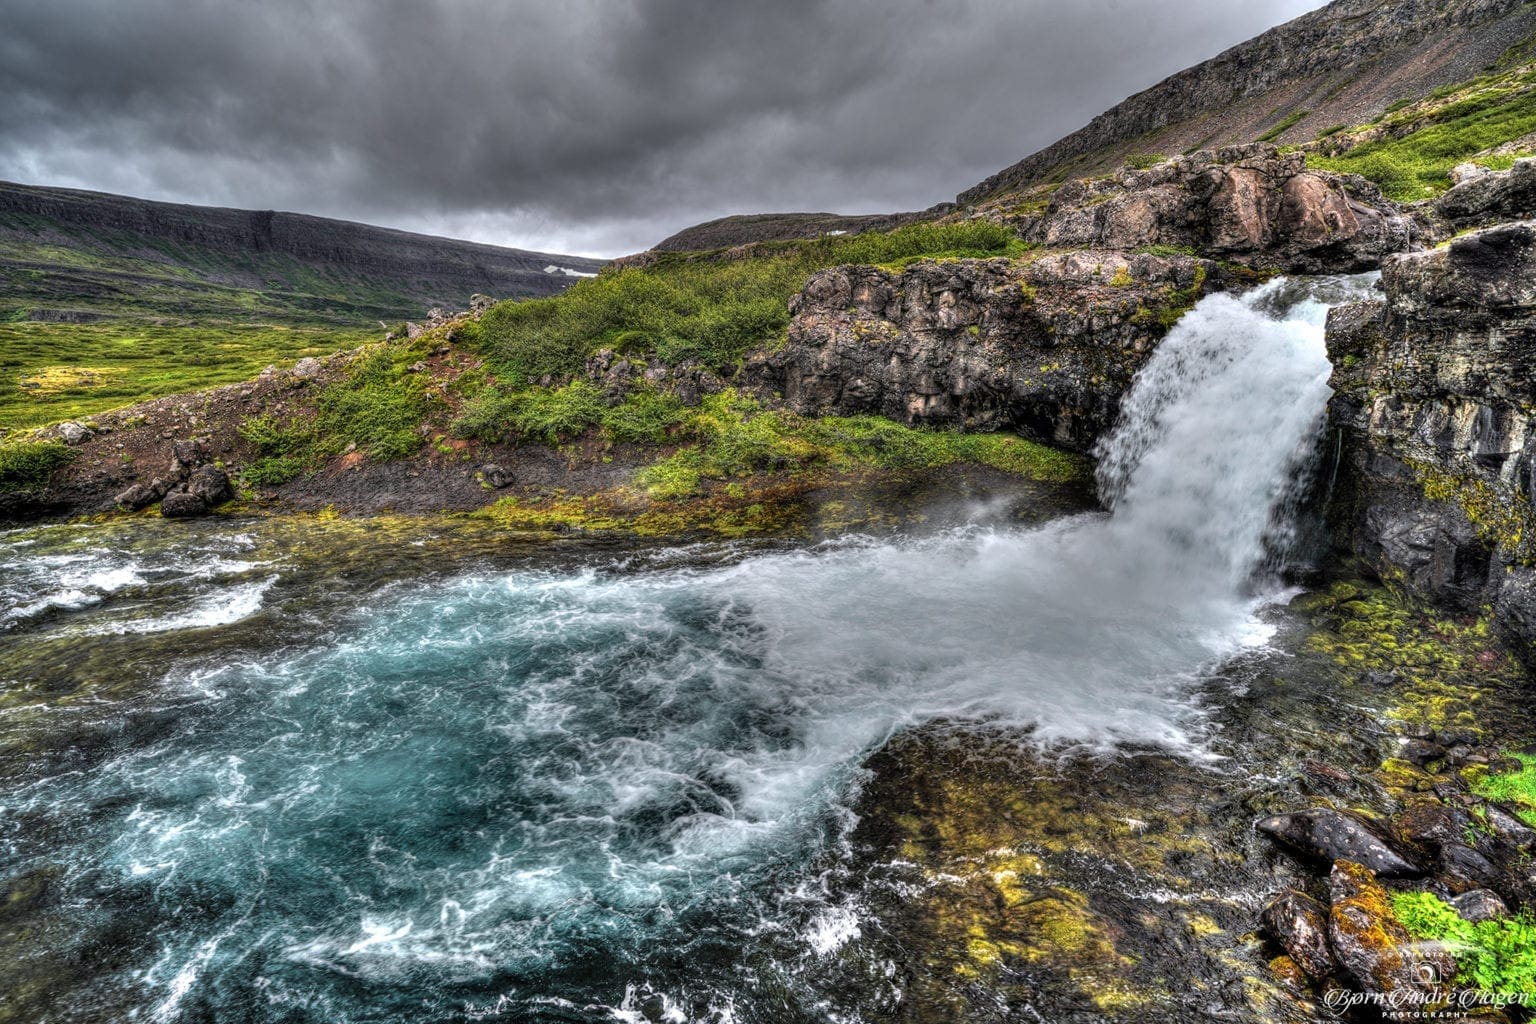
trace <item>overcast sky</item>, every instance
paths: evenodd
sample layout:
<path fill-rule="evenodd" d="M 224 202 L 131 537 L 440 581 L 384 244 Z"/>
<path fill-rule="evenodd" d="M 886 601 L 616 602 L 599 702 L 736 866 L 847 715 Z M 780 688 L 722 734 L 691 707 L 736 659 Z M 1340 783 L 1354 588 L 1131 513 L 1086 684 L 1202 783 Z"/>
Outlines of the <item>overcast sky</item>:
<path fill-rule="evenodd" d="M 688 224 L 730 213 L 790 210 L 868 212 L 919 209 L 939 202 L 1083 124 L 1099 111 L 1171 73 L 1323 3 L 1307 0 L 425 0 L 0 0 L 0 179 L 98 189 L 158 199 L 312 213 L 520 247 L 605 256 L 637 251 Z"/>

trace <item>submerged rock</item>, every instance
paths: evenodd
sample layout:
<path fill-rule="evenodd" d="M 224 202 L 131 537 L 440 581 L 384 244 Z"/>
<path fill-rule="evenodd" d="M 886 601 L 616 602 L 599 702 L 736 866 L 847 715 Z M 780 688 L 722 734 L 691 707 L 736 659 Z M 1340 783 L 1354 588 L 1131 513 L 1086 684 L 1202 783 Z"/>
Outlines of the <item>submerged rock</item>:
<path fill-rule="evenodd" d="M 1300 892 L 1291 890 L 1282 894 L 1268 905 L 1261 916 L 1264 928 L 1285 950 L 1292 961 L 1312 979 L 1323 979 L 1334 972 L 1336 964 L 1328 943 L 1328 911 L 1322 904 Z"/>
<path fill-rule="evenodd" d="M 1395 851 L 1363 821 L 1346 813 L 1326 808 L 1268 817 L 1257 822 L 1254 828 L 1285 846 L 1310 858 L 1328 862 L 1346 860 L 1363 865 L 1376 875 L 1387 877 L 1410 877 L 1422 874 L 1422 869 Z"/>

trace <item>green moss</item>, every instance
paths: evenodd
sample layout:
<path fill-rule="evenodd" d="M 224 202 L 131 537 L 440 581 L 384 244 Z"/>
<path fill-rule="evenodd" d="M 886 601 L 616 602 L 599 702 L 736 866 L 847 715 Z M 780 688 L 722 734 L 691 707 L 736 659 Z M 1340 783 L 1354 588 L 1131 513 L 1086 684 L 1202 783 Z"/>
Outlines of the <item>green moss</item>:
<path fill-rule="evenodd" d="M 1523 564 L 1536 563 L 1536 546 L 1531 543 L 1526 528 L 1532 517 L 1530 502 L 1522 495 L 1507 493 L 1470 474 L 1454 475 L 1444 473 L 1428 464 L 1411 460 L 1407 463 L 1419 478 L 1425 497 L 1434 501 L 1452 502 L 1460 506 L 1483 540 L 1499 546 Z"/>
<path fill-rule="evenodd" d="M 1406 892 L 1393 895 L 1393 910 L 1415 939 L 1444 943 L 1456 957 L 1458 967 L 1457 982 L 1484 992 L 1504 994 L 1536 993 L 1536 921 L 1527 910 L 1515 916 L 1472 923 L 1462 919 L 1451 906 L 1430 893 Z"/>
<path fill-rule="evenodd" d="M 0 441 L 0 491 L 14 491 L 29 490 L 45 486 L 56 471 L 74 458 L 75 452 L 60 441 L 29 442 L 25 441 Z"/>
<path fill-rule="evenodd" d="M 1127 167 L 1138 170 L 1149 168 L 1163 162 L 1168 159 L 1165 155 L 1154 153 L 1133 153 L 1127 155 L 1124 162 Z"/>
<path fill-rule="evenodd" d="M 1515 806 L 1520 817 L 1532 826 L 1536 826 L 1536 754 L 1514 754 L 1523 766 L 1517 771 L 1484 776 L 1472 786 L 1474 792 L 1487 799 Z"/>
<path fill-rule="evenodd" d="M 1387 712 L 1392 718 L 1437 729 L 1451 727 L 1481 731 L 1477 710 L 1489 693 L 1511 685 L 1524 676 L 1517 661 L 1499 645 L 1486 618 L 1447 620 L 1390 586 L 1359 583 L 1337 583 L 1327 591 L 1300 598 L 1293 607 L 1309 616 L 1316 629 L 1308 640 L 1308 648 L 1332 659 L 1342 670 L 1346 685 L 1373 673 L 1393 678 L 1396 705 Z"/>

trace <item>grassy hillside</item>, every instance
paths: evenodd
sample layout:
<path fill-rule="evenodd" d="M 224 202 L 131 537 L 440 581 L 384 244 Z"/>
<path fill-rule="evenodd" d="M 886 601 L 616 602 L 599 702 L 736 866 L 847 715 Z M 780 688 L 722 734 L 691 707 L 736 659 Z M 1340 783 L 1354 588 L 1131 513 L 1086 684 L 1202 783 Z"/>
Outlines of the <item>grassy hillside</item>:
<path fill-rule="evenodd" d="M 507 298 L 558 294 L 575 279 L 548 266 L 594 272 L 598 261 L 486 246 L 304 216 L 163 204 L 117 196 L 0 183 L 0 431 L 89 415 L 138 400 L 246 379 L 268 365 L 350 348 L 381 335 L 380 323 L 423 318 L 433 304 L 462 309 L 476 291 Z"/>
<path fill-rule="evenodd" d="M 249 379 L 269 364 L 289 364 L 306 356 L 327 354 L 377 340 L 380 330 L 336 325 L 153 323 L 132 318 L 91 324 L 58 324 L 18 321 L 0 323 L 0 431 L 37 426 L 66 419 L 80 419 L 137 401 Z"/>
<path fill-rule="evenodd" d="M 1309 165 L 1328 170 L 1357 173 L 1377 182 L 1390 197 L 1407 202 L 1428 198 L 1452 185 L 1449 171 L 1458 164 L 1469 160 L 1491 169 L 1506 169 L 1518 158 L 1536 150 L 1536 65 L 1524 59 L 1513 67 L 1492 71 L 1467 82 L 1441 87 L 1419 101 L 1400 104 L 1369 124 L 1348 128 L 1336 127 L 1326 130 L 1317 142 L 1307 147 Z M 1518 55 L 1529 58 L 1526 47 Z"/>
<path fill-rule="evenodd" d="M 899 264 L 921 258 L 982 257 L 1019 254 L 1024 245 L 1009 228 L 983 221 L 946 225 L 914 224 L 891 231 L 819 238 L 813 241 L 760 243 L 744 258 L 728 258 L 720 254 L 661 254 L 648 266 L 609 270 L 558 297 L 498 305 L 473 329 L 472 340 L 490 357 L 503 380 L 527 382 L 579 372 L 588 355 L 601 348 L 613 348 L 622 355 L 674 364 L 693 359 L 720 373 L 729 372 L 750 348 L 776 337 L 788 323 L 788 301 L 817 269 L 845 264 Z"/>

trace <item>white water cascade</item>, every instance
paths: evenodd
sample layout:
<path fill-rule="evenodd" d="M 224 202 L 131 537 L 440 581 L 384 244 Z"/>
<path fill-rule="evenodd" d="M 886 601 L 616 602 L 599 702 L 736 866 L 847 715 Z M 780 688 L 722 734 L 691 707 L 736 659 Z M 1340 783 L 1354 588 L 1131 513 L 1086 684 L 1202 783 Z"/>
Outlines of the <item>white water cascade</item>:
<path fill-rule="evenodd" d="M 451 1021 L 489 986 L 532 1014 L 549 999 L 619 1000 L 628 981 L 699 938 L 674 920 L 734 920 L 771 912 L 776 867 L 837 839 L 827 814 L 845 802 L 862 757 L 898 729 L 942 718 L 1019 727 L 1044 747 L 1105 750 L 1150 744 L 1198 758 L 1208 754 L 1209 669 L 1270 635 L 1263 607 L 1282 591 L 1255 573 L 1286 536 L 1286 512 L 1309 465 L 1329 394 L 1322 322 L 1327 306 L 1367 287 L 1363 279 L 1273 283 L 1242 298 L 1206 297 L 1177 324 L 1138 376 L 1100 453 L 1100 490 L 1109 508 L 1030 529 L 975 526 L 920 538 L 848 538 L 806 550 L 690 558 L 663 568 L 558 566 L 403 582 L 376 593 L 323 643 L 177 664 L 157 686 L 101 711 L 102 740 L 87 735 L 77 704 L 58 712 L 66 749 L 100 752 L 90 771 L 67 759 L 33 767 L 8 806 L 30 808 L 27 828 L 51 838 L 22 857 L 68 867 L 67 907 L 115 895 L 151 950 L 135 988 L 154 994 L 139 1016 L 177 1022 L 206 1006 L 245 1020 L 250 1007 L 315 1007 L 315 1021 L 377 1021 L 382 999 L 414 1020 Z M 0 620 L 9 639 L 56 626 L 28 602 L 54 585 L 71 615 L 58 636 L 86 646 L 240 623 L 135 611 L 174 555 L 54 546 L 45 532 L 0 536 Z M 254 621 L 289 583 L 290 566 L 266 561 L 233 580 L 173 578 L 177 594 Z M 829 950 L 858 930 L 855 921 L 820 917 L 806 947 Z M 191 922 L 179 910 L 201 899 L 211 910 Z"/>

